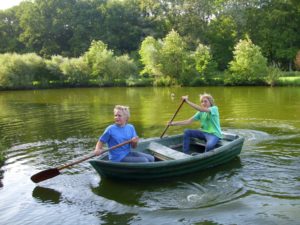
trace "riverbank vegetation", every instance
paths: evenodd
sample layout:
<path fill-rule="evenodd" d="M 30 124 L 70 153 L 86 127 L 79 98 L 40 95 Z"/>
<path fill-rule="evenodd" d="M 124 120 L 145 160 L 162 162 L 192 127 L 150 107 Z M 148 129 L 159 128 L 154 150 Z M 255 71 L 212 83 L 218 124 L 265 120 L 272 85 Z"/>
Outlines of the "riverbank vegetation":
<path fill-rule="evenodd" d="M 88 1 L 78 0 L 37 0 L 25 1 L 15 7 L 0 11 L 0 89 L 20 89 L 93 86 L 168 86 L 173 85 L 188 86 L 211 85 L 300 85 L 300 29 L 298 25 L 300 21 L 300 2 L 292 0 L 274 0 L 266 2 L 256 1 L 233 1 L 229 0 L 215 1 L 195 1 L 191 0 L 169 1 L 147 0 L 138 1 L 134 0 L 92 0 Z"/>

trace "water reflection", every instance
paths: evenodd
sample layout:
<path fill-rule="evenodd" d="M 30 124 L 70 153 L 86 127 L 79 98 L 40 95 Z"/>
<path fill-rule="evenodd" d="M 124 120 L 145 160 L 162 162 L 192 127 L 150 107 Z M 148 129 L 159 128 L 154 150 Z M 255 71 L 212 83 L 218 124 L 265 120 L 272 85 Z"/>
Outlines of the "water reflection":
<path fill-rule="evenodd" d="M 192 174 L 176 181 L 173 185 L 161 186 L 155 190 L 149 191 L 145 191 L 139 201 L 152 209 L 166 209 L 170 210 L 183 209 L 196 209 L 205 207 L 209 207 L 232 201 L 246 193 L 246 191 L 243 187 L 243 183 L 239 176 L 237 175 L 242 167 L 240 159 L 236 158 L 227 164 L 209 169 L 206 171 Z"/>
<path fill-rule="evenodd" d="M 45 187 L 40 186 L 36 186 L 33 190 L 32 193 L 32 197 L 44 203 L 57 204 L 60 202 L 61 198 L 61 193 L 53 189 Z"/>
<path fill-rule="evenodd" d="M 108 212 L 100 216 L 100 218 L 105 221 L 105 224 L 131 224 L 134 220 L 134 216 L 137 214 L 129 213 L 118 215 L 116 217 L 116 214 L 112 212 Z"/>
<path fill-rule="evenodd" d="M 139 200 L 144 191 L 142 187 L 145 185 L 140 182 L 141 181 L 120 181 L 107 179 L 103 178 L 100 182 L 98 187 L 92 188 L 93 193 L 94 193 L 107 199 L 113 200 L 119 203 L 130 206 L 144 206 L 142 203 L 141 205 Z"/>
<path fill-rule="evenodd" d="M 161 180 L 147 181 L 119 181 L 107 179 L 101 179 L 98 187 L 92 188 L 93 193 L 100 196 L 117 202 L 127 206 L 135 206 L 149 208 L 152 210 L 163 209 L 172 209 L 195 208 L 206 207 L 219 204 L 236 199 L 245 193 L 241 179 L 237 175 L 242 167 L 242 163 L 239 156 L 228 163 L 223 165 L 212 168 L 205 171 L 190 174 L 183 177 L 178 177 Z"/>

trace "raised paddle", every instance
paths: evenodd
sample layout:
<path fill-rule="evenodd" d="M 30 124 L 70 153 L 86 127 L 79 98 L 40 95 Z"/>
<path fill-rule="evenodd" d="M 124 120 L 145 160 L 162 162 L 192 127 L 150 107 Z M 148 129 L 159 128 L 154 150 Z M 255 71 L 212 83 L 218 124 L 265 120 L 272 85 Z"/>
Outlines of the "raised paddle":
<path fill-rule="evenodd" d="M 170 122 L 169 123 L 171 123 L 174 119 L 180 109 L 185 101 L 185 99 L 183 99 L 180 105 L 173 116 Z M 160 138 L 162 138 L 169 127 L 171 125 L 168 124 L 167 126 L 161 135 Z"/>
<path fill-rule="evenodd" d="M 78 160 L 58 167 L 45 170 L 38 173 L 32 176 L 31 175 L 31 180 L 35 183 L 37 183 L 54 177 L 60 174 L 60 170 L 61 170 L 74 165 L 82 162 L 96 156 L 94 153 L 86 156 L 81 159 Z M 128 140 L 103 151 L 101 154 L 110 150 L 112 150 L 127 144 L 131 142 L 133 140 Z"/>

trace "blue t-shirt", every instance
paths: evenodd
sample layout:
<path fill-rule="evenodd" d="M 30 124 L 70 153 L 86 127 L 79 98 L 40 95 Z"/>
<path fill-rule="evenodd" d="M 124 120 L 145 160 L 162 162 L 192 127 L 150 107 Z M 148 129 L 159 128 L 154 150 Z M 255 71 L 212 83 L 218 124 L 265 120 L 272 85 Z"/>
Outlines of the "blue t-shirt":
<path fill-rule="evenodd" d="M 219 113 L 218 108 L 217 106 L 213 106 L 209 108 L 210 110 L 210 112 L 202 112 L 198 111 L 193 117 L 194 120 L 199 121 L 200 121 L 202 131 L 203 131 L 207 133 L 213 134 L 218 137 L 221 138 L 222 138 L 222 133 L 220 125 Z"/>
<path fill-rule="evenodd" d="M 126 125 L 122 127 L 115 124 L 114 124 L 107 127 L 104 132 L 99 138 L 99 142 L 100 141 L 107 144 L 109 148 L 128 140 L 138 136 L 137 135 L 134 126 L 130 124 L 126 124 Z M 131 148 L 131 144 L 130 143 L 109 151 L 109 158 L 110 160 L 115 162 L 119 162 L 130 152 Z"/>

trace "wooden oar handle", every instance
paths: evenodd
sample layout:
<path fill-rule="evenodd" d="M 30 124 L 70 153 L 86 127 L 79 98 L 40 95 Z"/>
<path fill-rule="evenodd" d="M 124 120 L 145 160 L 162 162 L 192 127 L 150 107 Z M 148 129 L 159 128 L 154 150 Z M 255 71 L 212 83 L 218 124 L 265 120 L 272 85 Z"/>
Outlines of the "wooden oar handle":
<path fill-rule="evenodd" d="M 61 170 L 68 167 L 72 166 L 76 164 L 78 164 L 84 161 L 96 156 L 94 153 L 89 155 L 88 155 L 81 159 L 70 163 L 65 164 L 56 168 L 59 170 Z"/>
<path fill-rule="evenodd" d="M 62 170 L 63 169 L 74 165 L 82 162 L 91 158 L 95 157 L 96 155 L 97 154 L 93 153 L 91 154 L 90 154 L 81 159 L 78 160 L 70 163 L 68 163 L 59 167 L 57 167 L 58 170 Z M 108 151 L 111 150 L 118 148 L 124 145 L 128 144 L 133 141 L 132 140 L 128 140 L 124 142 L 123 142 L 103 151 L 101 154 L 103 154 L 103 153 Z"/>
<path fill-rule="evenodd" d="M 173 116 L 169 123 L 171 123 L 173 121 L 177 114 L 180 109 L 185 101 L 185 99 L 182 99 L 182 101 L 180 105 Z M 169 127 L 171 125 L 167 125 L 167 126 L 161 135 L 160 138 L 162 138 Z"/>

